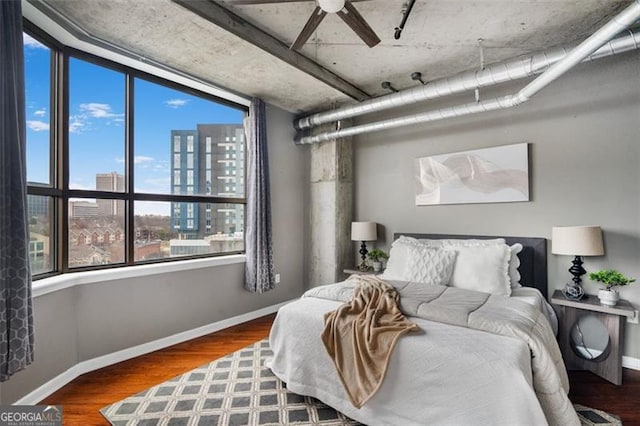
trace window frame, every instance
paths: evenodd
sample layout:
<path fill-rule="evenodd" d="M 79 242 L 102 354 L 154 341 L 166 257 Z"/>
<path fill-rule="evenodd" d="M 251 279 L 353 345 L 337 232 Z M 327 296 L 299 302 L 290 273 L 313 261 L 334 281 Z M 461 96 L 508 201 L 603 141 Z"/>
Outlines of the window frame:
<path fill-rule="evenodd" d="M 134 131 L 135 121 L 134 106 L 135 80 L 139 79 L 242 111 L 246 117 L 248 113 L 248 107 L 179 83 L 171 81 L 108 59 L 64 45 L 28 20 L 23 19 L 23 31 L 51 49 L 50 90 L 50 128 L 49 139 L 50 185 L 27 185 L 27 194 L 51 197 L 52 201 L 50 242 L 52 270 L 31 276 L 35 280 L 60 274 L 113 268 L 242 254 L 245 250 L 172 257 L 135 261 L 135 202 L 146 201 L 181 203 L 200 203 L 246 205 L 246 189 L 243 197 L 225 197 L 195 194 L 163 194 L 136 192 L 134 187 L 135 149 Z M 69 189 L 69 86 L 69 64 L 71 57 L 124 74 L 125 80 L 125 132 L 125 192 L 74 189 Z M 97 199 L 120 200 L 124 201 L 124 262 L 104 265 L 91 265 L 69 268 L 69 199 Z M 169 138 L 171 145 L 171 156 L 169 161 L 173 161 L 174 149 L 174 140 Z M 173 222 L 169 221 L 168 231 L 174 230 Z M 246 214 L 242 219 L 246 230 Z M 243 175 L 247 176 L 245 161 Z M 247 159 L 246 142 L 243 148 Z M 245 190 L 247 185 L 245 177 L 243 183 Z"/>

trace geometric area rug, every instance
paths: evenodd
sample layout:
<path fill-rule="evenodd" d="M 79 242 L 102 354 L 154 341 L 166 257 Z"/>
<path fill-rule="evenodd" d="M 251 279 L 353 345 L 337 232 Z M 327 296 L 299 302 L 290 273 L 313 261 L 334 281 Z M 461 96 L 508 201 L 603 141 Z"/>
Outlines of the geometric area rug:
<path fill-rule="evenodd" d="M 286 384 L 279 380 L 264 363 L 272 355 L 267 338 L 203 366 L 101 409 L 101 413 L 113 426 L 156 426 L 275 425 L 316 425 L 333 426 L 362 425 L 314 398 L 295 394 L 286 389 Z M 615 426 L 622 425 L 619 419 L 605 412 L 581 406 L 574 405 L 584 426 Z"/>

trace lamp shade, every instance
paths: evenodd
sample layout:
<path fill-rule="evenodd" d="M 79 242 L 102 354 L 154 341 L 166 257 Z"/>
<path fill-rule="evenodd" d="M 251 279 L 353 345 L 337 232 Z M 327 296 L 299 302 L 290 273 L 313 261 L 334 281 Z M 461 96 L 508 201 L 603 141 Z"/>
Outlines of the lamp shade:
<path fill-rule="evenodd" d="M 552 254 L 579 256 L 598 256 L 604 254 L 602 234 L 600 226 L 569 226 L 565 227 L 552 227 Z"/>
<path fill-rule="evenodd" d="M 351 241 L 373 241 L 377 240 L 377 224 L 374 222 L 352 222 L 351 229 Z"/>

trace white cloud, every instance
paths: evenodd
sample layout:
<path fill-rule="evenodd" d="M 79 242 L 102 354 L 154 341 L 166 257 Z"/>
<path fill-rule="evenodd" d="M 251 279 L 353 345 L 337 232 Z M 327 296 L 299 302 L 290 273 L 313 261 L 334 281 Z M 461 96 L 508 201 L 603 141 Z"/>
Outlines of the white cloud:
<path fill-rule="evenodd" d="M 156 160 L 152 157 L 144 156 L 135 156 L 134 159 L 134 163 L 137 164 L 151 163 L 155 161 Z M 126 159 L 117 156 L 116 161 L 118 163 L 124 163 Z"/>
<path fill-rule="evenodd" d="M 124 114 L 119 114 L 113 113 L 109 104 L 95 103 L 85 103 L 80 105 L 80 110 L 84 113 L 91 117 L 96 118 L 118 118 L 123 117 Z"/>
<path fill-rule="evenodd" d="M 168 107 L 174 108 L 178 108 L 184 106 L 188 103 L 188 99 L 171 99 L 164 102 Z"/>
<path fill-rule="evenodd" d="M 46 109 L 41 109 L 34 111 L 34 113 L 33 114 L 38 117 L 42 117 L 46 115 Z"/>
<path fill-rule="evenodd" d="M 48 123 L 42 121 L 34 120 L 27 120 L 26 123 L 28 128 L 33 131 L 37 132 L 44 131 L 48 131 L 50 127 Z"/>
<path fill-rule="evenodd" d="M 73 189 L 86 190 L 95 190 L 95 186 L 86 185 L 86 184 L 75 181 L 71 181 L 69 184 L 69 188 Z"/>
<path fill-rule="evenodd" d="M 82 116 L 70 116 L 69 119 L 69 132 L 72 133 L 79 133 L 85 128 L 86 124 Z"/>
<path fill-rule="evenodd" d="M 134 163 L 136 164 L 140 164 L 144 163 L 153 162 L 155 159 L 153 157 L 143 156 L 135 156 L 134 159 Z"/>
<path fill-rule="evenodd" d="M 48 49 L 47 47 L 27 34 L 23 32 L 23 43 L 25 47 L 36 49 Z"/>

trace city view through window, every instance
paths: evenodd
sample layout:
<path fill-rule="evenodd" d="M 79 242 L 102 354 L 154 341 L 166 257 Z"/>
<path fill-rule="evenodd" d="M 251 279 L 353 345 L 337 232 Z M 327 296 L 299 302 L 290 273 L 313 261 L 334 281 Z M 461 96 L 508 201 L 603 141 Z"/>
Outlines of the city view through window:
<path fill-rule="evenodd" d="M 26 92 L 28 211 L 31 237 L 30 252 L 33 274 L 57 271 L 55 251 L 65 250 L 68 259 L 62 270 L 95 265 L 117 264 L 198 255 L 244 251 L 245 144 L 243 122 L 245 111 L 181 90 L 174 85 L 169 87 L 125 68 L 90 62 L 90 58 L 70 57 L 68 70 L 68 118 L 64 124 L 68 132 L 68 153 L 55 152 L 56 143 L 53 129 L 51 106 L 55 104 L 51 87 L 52 50 L 25 33 L 25 78 Z M 62 172 L 51 165 L 56 155 L 67 156 L 69 197 L 64 199 L 57 183 Z M 127 79 L 132 80 L 133 104 L 131 116 L 126 115 Z M 56 226 L 55 214 L 63 214 L 62 205 L 67 207 L 65 236 Z M 133 154 L 129 159 L 126 138 L 128 125 L 133 126 Z M 133 209 L 133 223 L 127 228 L 128 209 Z M 133 245 L 129 246 L 128 231 L 133 234 Z M 131 179 L 133 191 L 129 191 Z"/>

